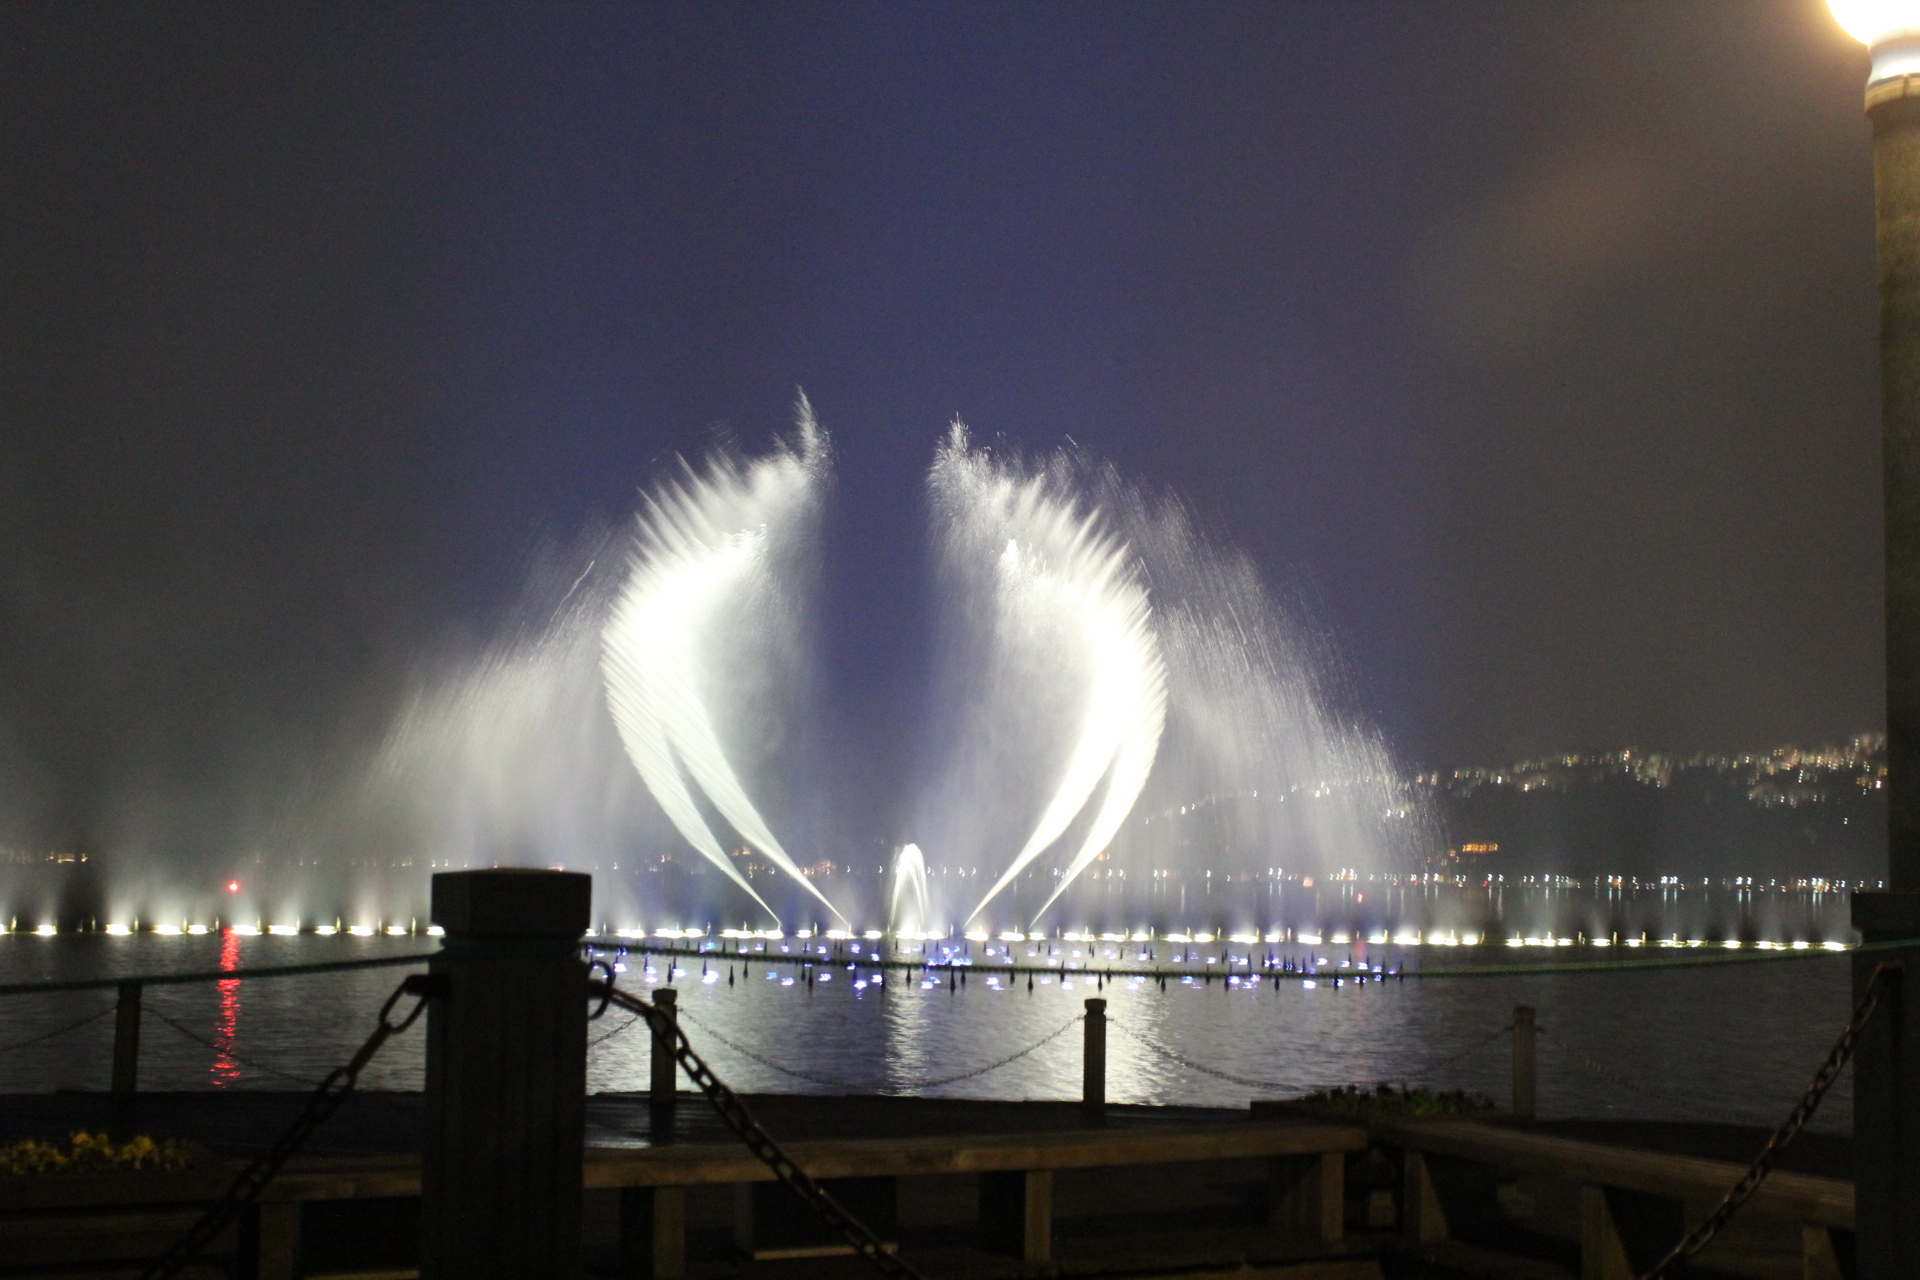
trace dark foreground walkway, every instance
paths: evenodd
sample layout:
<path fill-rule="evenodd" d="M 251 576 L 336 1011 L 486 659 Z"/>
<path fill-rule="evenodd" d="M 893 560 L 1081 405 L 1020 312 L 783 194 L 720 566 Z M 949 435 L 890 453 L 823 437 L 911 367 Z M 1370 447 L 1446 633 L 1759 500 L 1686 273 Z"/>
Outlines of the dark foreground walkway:
<path fill-rule="evenodd" d="M 970 1175 L 902 1176 L 893 1181 L 889 1214 L 902 1249 L 941 1280 L 1044 1275 L 1254 1280 L 1370 1280 L 1473 1275 L 1563 1280 L 1582 1274 L 1583 1192 L 1562 1178 L 1523 1175 L 1481 1188 L 1494 1217 L 1475 1222 L 1456 1213 L 1442 1243 L 1422 1244 L 1408 1217 L 1410 1186 L 1399 1147 L 1391 1139 L 1346 1157 L 1346 1238 L 1332 1242 L 1272 1224 L 1272 1172 L 1265 1160 L 1223 1158 L 1187 1163 L 1061 1169 L 1049 1182 L 1055 1246 L 1043 1265 L 980 1247 L 981 1188 Z M 237 1091 L 145 1094 L 124 1105 L 91 1093 L 0 1096 L 0 1141 L 26 1136 L 59 1137 L 75 1129 L 189 1139 L 226 1161 L 260 1152 L 300 1108 L 304 1094 Z M 746 1100 L 776 1138 L 794 1143 L 1061 1133 L 1084 1129 L 1077 1103 L 758 1095 Z M 417 1200 L 381 1191 L 370 1198 L 308 1202 L 303 1209 L 293 1275 L 396 1278 L 411 1274 Z M 738 1244 L 741 1189 L 731 1185 L 691 1185 L 685 1190 L 685 1274 L 689 1280 L 794 1280 L 867 1274 L 848 1258 L 748 1259 Z M 301 1154 L 302 1160 L 404 1164 L 419 1151 L 424 1099 L 418 1094 L 366 1093 L 353 1096 Z M 1742 1163 L 1760 1148 L 1764 1131 L 1723 1125 L 1574 1120 L 1543 1123 L 1529 1131 L 1626 1148 Z M 1708 1254 L 1693 1274 L 1778 1278 L 1806 1276 L 1797 1222 L 1749 1213 Z M 588 1099 L 588 1146 L 617 1149 L 656 1146 L 645 1095 L 601 1094 Z M 1105 1129 L 1117 1133 L 1221 1127 L 1223 1143 L 1250 1118 L 1247 1110 L 1115 1106 Z M 586 1238 L 597 1275 L 645 1274 L 619 1253 L 623 1192 L 611 1188 L 588 1192 Z M 1850 1139 L 1806 1133 L 1781 1163 L 1782 1170 L 1831 1178 L 1850 1174 Z M 670 1145 L 715 1148 L 733 1142 L 697 1095 L 682 1094 Z M 1443 1192 L 1469 1168 L 1437 1157 L 1430 1164 Z M 53 1273 L 15 1266 L 0 1250 L 0 1278 Z M 28 1229 L 35 1214 L 24 1206 L 12 1230 Z"/>

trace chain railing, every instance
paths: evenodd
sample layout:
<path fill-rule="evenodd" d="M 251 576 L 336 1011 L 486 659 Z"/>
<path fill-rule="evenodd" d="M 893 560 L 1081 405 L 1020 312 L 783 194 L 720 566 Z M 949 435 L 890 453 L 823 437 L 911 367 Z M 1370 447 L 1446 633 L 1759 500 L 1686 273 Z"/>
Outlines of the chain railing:
<path fill-rule="evenodd" d="M 376 1028 L 346 1064 L 330 1072 L 309 1096 L 301 1112 L 264 1153 L 239 1172 L 222 1195 L 183 1236 L 144 1271 L 141 1280 L 171 1280 L 226 1231 L 245 1210 L 256 1201 L 281 1168 L 325 1121 L 337 1111 L 356 1086 L 360 1073 L 391 1037 L 410 1028 L 426 1008 L 434 980 L 430 975 L 413 975 L 404 980 L 391 994 L 378 1015 Z M 395 1007 L 405 995 L 416 997 L 416 1003 L 398 1023 L 390 1019 Z"/>
<path fill-rule="evenodd" d="M 1575 1066 L 1593 1076 L 1635 1095 L 1698 1113 L 1710 1115 L 1724 1122 L 1736 1124 L 1750 1124 L 1751 1120 L 1724 1109 L 1673 1093 L 1648 1084 L 1624 1072 L 1611 1067 L 1588 1054 L 1543 1024 L 1536 1024 L 1536 1033 L 1553 1049 Z"/>
<path fill-rule="evenodd" d="M 4 1046 L 0 1046 L 0 1054 L 10 1053 L 50 1040 L 77 1030 L 116 1012 L 115 1006 L 110 1005 L 94 1013 L 71 1023 L 62 1026 Z"/>
<path fill-rule="evenodd" d="M 1282 1082 L 1237 1075 L 1206 1064 L 1153 1041 L 1142 1035 L 1120 1020 L 1109 1018 L 1108 1025 L 1115 1027 L 1137 1044 L 1154 1054 L 1187 1069 L 1244 1087 L 1275 1090 L 1299 1087 L 1297 1082 Z M 1429 1075 L 1463 1060 L 1512 1031 L 1510 1022 L 1458 1052 L 1424 1067 L 1415 1076 Z"/>
<path fill-rule="evenodd" d="M 819 1075 L 785 1065 L 738 1042 L 681 1008 L 678 1013 L 679 1018 L 692 1023 L 702 1031 L 734 1052 L 776 1072 L 827 1087 L 847 1089 L 870 1088 L 870 1082 L 842 1080 Z M 1006 1056 L 976 1067 L 950 1075 L 912 1081 L 911 1088 L 922 1089 L 941 1087 L 985 1075 L 1026 1057 L 1053 1041 L 1084 1020 L 1084 1015 L 1076 1015 L 1045 1036 Z"/>
<path fill-rule="evenodd" d="M 1292 1087 L 1283 1083 L 1241 1076 L 1212 1067 L 1158 1044 L 1135 1032 L 1123 1021 L 1109 1017 L 1106 1024 L 1119 1030 L 1136 1044 L 1161 1057 L 1188 1069 L 1241 1086 L 1262 1089 L 1279 1089 Z"/>
<path fill-rule="evenodd" d="M 763 1129 L 732 1090 L 712 1070 L 698 1054 L 677 1022 L 652 1002 L 613 988 L 610 982 L 591 982 L 591 994 L 645 1018 L 657 1039 L 671 1043 L 675 1058 L 722 1120 L 763 1164 L 861 1257 L 890 1280 L 926 1280 L 918 1270 L 888 1249 L 873 1231 L 843 1207 L 814 1179 L 796 1164 L 783 1148 Z"/>
<path fill-rule="evenodd" d="M 220 1044 L 195 1032 L 172 1017 L 149 1005 L 144 1005 L 143 1013 L 151 1015 L 185 1038 L 227 1058 L 239 1066 L 310 1088 L 316 1088 L 320 1082 L 308 1077 L 300 1076 L 235 1053 L 230 1046 Z"/>
<path fill-rule="evenodd" d="M 1850 1059 L 1860 1035 L 1879 1004 L 1882 984 L 1897 966 L 1883 961 L 1873 970 L 1850 1019 L 1793 1109 L 1719 1204 L 1640 1279 L 1664 1280 L 1678 1263 L 1696 1254 L 1709 1243 L 1763 1184 L 1781 1154 L 1806 1125 Z"/>

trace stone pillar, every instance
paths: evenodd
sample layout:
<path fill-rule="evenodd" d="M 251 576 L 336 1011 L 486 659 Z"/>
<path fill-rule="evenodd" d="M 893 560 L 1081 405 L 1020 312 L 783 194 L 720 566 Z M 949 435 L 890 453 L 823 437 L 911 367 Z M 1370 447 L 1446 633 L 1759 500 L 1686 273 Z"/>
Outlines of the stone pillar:
<path fill-rule="evenodd" d="M 446 982 L 429 1007 L 421 1218 L 422 1280 L 573 1280 L 580 1268 L 588 970 L 578 948 L 589 921 L 591 878 L 583 873 L 498 869 L 434 875 L 431 919 L 445 929 L 444 949 L 430 961 L 430 972 Z"/>
<path fill-rule="evenodd" d="M 1881 355 L 1887 688 L 1889 847 L 1888 891 L 1855 895 L 1852 920 L 1866 943 L 1890 943 L 1920 938 L 1920 76 L 1898 75 L 1870 83 L 1865 100 L 1873 134 Z M 1857 953 L 1853 958 L 1853 993 L 1856 1003 L 1878 963 L 1891 960 L 1902 967 L 1897 980 L 1885 985 L 1879 1007 L 1855 1048 L 1855 1096 L 1858 1274 L 1862 1280 L 1883 1280 L 1920 1273 L 1920 1042 L 1906 1013 L 1907 977 L 1920 973 L 1920 949 Z"/>

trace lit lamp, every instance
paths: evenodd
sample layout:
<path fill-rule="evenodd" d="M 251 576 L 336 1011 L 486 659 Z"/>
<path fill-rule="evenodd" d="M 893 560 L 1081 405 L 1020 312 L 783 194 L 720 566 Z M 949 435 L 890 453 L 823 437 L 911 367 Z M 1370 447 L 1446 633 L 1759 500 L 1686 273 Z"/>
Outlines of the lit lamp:
<path fill-rule="evenodd" d="M 1920 3 L 1915 0 L 1829 0 L 1831 10 L 1840 27 L 1869 48 L 1873 63 L 1868 80 L 1867 104 L 1870 110 L 1880 101 L 1909 96 L 1909 78 L 1920 74 Z"/>
<path fill-rule="evenodd" d="M 1889 870 L 1885 892 L 1854 894 L 1852 920 L 1867 944 L 1920 940 L 1920 0 L 1829 0 L 1834 17 L 1872 53 L 1864 103 L 1873 131 L 1876 236 L 1879 282 L 1883 457 L 1888 754 Z M 1854 953 L 1853 986 L 1856 1002 L 1880 961 L 1900 963 L 1900 977 L 1883 987 L 1880 1005 L 1858 1042 L 1855 1055 L 1856 1264 L 1859 1280 L 1885 1280 L 1920 1275 L 1920 1018 L 1906 1015 L 1908 1003 L 1920 1014 L 1920 947 Z"/>

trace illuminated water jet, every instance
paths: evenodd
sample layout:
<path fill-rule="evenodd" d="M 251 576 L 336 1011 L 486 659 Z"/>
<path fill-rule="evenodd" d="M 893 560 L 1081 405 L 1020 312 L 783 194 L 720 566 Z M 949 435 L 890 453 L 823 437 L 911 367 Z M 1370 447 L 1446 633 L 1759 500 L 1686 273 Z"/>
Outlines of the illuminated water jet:
<path fill-rule="evenodd" d="M 909 843 L 899 850 L 893 866 L 893 884 L 889 907 L 889 931 L 895 934 L 918 934 L 927 931 L 931 918 L 931 910 L 926 866 L 923 854 L 917 845 Z"/>
<path fill-rule="evenodd" d="M 1062 836 L 1105 783 L 1077 848 L 1037 916 L 1044 912 L 1109 843 L 1147 781 L 1166 719 L 1166 673 L 1147 598 L 1126 545 L 1109 534 L 1099 517 L 1044 475 L 1023 475 L 970 448 L 965 426 L 955 423 L 935 462 L 930 480 L 941 551 L 950 580 L 983 597 L 983 663 L 990 671 L 1051 669 L 1049 682 L 1073 704 L 1065 725 L 1072 747 L 1055 771 L 1051 793 L 1026 839 L 967 917 L 969 925 L 1007 885 Z"/>
<path fill-rule="evenodd" d="M 798 443 L 738 468 L 720 459 L 650 494 L 640 521 L 638 546 L 628 578 L 603 634 L 602 662 L 609 706 L 628 755 L 654 798 L 687 842 L 772 916 L 778 916 L 729 858 L 696 801 L 690 782 L 746 843 L 805 888 L 837 918 L 845 918 L 794 862 L 748 794 L 717 730 L 711 704 L 723 681 L 747 678 L 740 665 L 714 662 L 728 634 L 760 636 L 783 587 L 773 569 L 778 555 L 811 532 L 825 480 L 826 448 L 805 398 L 800 398 Z"/>

